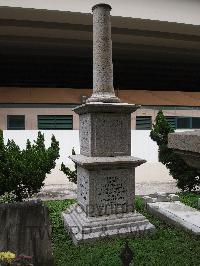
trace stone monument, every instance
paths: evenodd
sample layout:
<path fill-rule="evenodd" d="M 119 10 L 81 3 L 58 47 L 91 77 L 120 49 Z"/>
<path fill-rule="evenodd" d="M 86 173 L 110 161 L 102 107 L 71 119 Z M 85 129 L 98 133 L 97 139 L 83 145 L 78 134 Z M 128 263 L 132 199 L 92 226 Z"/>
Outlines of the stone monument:
<path fill-rule="evenodd" d="M 111 30 L 110 13 L 111 7 L 106 4 L 99 4 L 92 7 L 93 15 L 93 93 L 86 103 L 73 109 L 79 115 L 80 121 L 80 155 L 74 155 L 70 157 L 73 162 L 77 164 L 77 203 L 73 205 L 62 214 L 65 227 L 69 230 L 72 236 L 74 243 L 96 239 L 108 236 L 145 233 L 154 231 L 155 227 L 142 215 L 136 212 L 134 207 L 135 189 L 135 168 L 146 161 L 131 156 L 131 113 L 137 110 L 138 106 L 133 104 L 121 103 L 119 99 L 115 95 L 113 83 L 112 49 Z"/>

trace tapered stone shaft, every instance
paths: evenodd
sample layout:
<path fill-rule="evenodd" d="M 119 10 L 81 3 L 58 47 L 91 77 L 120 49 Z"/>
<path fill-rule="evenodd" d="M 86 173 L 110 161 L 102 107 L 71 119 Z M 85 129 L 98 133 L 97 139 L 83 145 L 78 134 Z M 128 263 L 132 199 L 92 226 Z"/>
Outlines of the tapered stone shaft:
<path fill-rule="evenodd" d="M 113 75 L 112 52 L 111 27 L 110 14 L 111 6 L 104 4 L 99 4 L 92 7 L 93 15 L 93 92 L 92 96 L 88 100 L 88 102 L 121 102 L 115 95 L 113 84 Z"/>

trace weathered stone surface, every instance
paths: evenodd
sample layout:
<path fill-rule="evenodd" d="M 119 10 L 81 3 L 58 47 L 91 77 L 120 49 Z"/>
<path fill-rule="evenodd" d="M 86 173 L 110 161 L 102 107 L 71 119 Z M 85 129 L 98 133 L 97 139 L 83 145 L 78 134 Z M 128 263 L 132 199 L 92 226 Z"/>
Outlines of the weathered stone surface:
<path fill-rule="evenodd" d="M 80 115 L 80 144 L 81 154 L 88 156 L 112 156 L 127 155 L 131 155 L 131 115 L 129 114 L 100 113 L 92 114 L 86 114 Z M 90 134 L 87 134 L 89 130 Z"/>
<path fill-rule="evenodd" d="M 189 152 L 200 153 L 200 130 L 196 130 L 194 131 L 189 131 L 173 133 L 169 134 L 168 139 L 168 147 L 176 150 L 189 151 Z"/>
<path fill-rule="evenodd" d="M 168 196 L 171 202 L 172 201 L 180 201 L 180 199 L 178 195 L 174 194 L 169 194 Z"/>
<path fill-rule="evenodd" d="M 49 266 L 53 265 L 53 260 L 51 242 L 51 231 L 47 207 L 43 206 L 41 202 L 30 201 L 32 202 L 15 203 L 11 204 L 0 204 L 0 251 L 11 251 L 18 255 L 22 254 L 32 256 L 33 260 L 34 266 Z"/>
<path fill-rule="evenodd" d="M 124 113 L 128 113 L 130 114 L 135 111 L 140 107 L 139 105 L 124 103 L 111 103 L 94 102 L 90 103 L 84 104 L 73 109 L 74 112 L 75 110 L 75 113 L 80 114 L 78 115 L 89 113 L 119 113 L 117 114 Z"/>
<path fill-rule="evenodd" d="M 111 28 L 110 13 L 111 7 L 106 4 L 99 4 L 92 7 L 93 15 L 93 93 L 91 97 L 86 102 L 119 102 L 120 100 L 115 95 L 113 85 L 113 74 L 112 53 L 112 49 Z"/>
<path fill-rule="evenodd" d="M 131 155 L 131 112 L 139 107 L 135 105 L 121 104 L 111 104 L 93 103 L 83 105 L 74 109 L 74 111 L 80 115 L 80 151 L 82 155 L 91 156 L 122 156 Z"/>
<path fill-rule="evenodd" d="M 108 169 L 125 168 L 136 167 L 146 162 L 146 160 L 143 160 L 139 158 L 131 156 L 127 156 L 107 157 L 89 157 L 82 155 L 76 154 L 78 155 L 73 155 L 69 156 L 70 160 L 71 158 L 73 162 L 87 169 L 92 169 L 90 170 L 99 169 Z"/>
<path fill-rule="evenodd" d="M 76 244 L 83 242 L 85 242 L 103 238 L 107 237 L 116 236 L 136 235 L 152 233 L 155 231 L 155 227 L 142 215 L 138 213 L 134 212 L 124 213 L 119 214 L 107 215 L 96 217 L 91 217 L 87 216 L 85 212 L 81 209 L 79 205 L 75 204 L 70 207 L 69 209 L 62 213 L 62 217 L 66 228 L 71 234 L 74 242 Z"/>
<path fill-rule="evenodd" d="M 200 130 L 196 130 L 194 131 L 190 131 L 174 133 L 169 134 L 168 139 L 168 147 L 172 149 L 181 156 L 184 161 L 190 166 L 195 168 L 200 169 Z"/>
<path fill-rule="evenodd" d="M 135 168 L 129 168 L 105 169 L 89 171 L 86 169 L 78 166 L 77 173 L 79 177 L 77 184 L 77 197 L 79 204 L 88 216 L 97 216 L 129 212 L 134 211 L 135 185 Z"/>
<path fill-rule="evenodd" d="M 146 204 L 149 203 L 162 202 L 179 201 L 179 196 L 175 194 L 171 194 L 164 192 L 155 192 L 157 193 L 151 194 L 148 196 L 144 196 L 142 197 L 144 201 Z"/>
<path fill-rule="evenodd" d="M 149 196 L 144 196 L 142 197 L 146 204 L 147 203 L 153 203 L 157 201 L 157 199 Z"/>
<path fill-rule="evenodd" d="M 75 243 L 100 238 L 105 236 L 124 235 L 132 233 L 145 233 L 150 231 L 154 231 L 155 227 L 148 222 L 143 216 L 134 212 L 135 180 L 135 168 L 146 161 L 138 158 L 131 157 L 131 113 L 136 110 L 140 106 L 118 103 L 119 99 L 115 96 L 113 87 L 112 76 L 112 57 L 110 23 L 110 6 L 104 4 L 100 4 L 93 7 L 94 19 L 94 67 L 93 71 L 94 81 L 93 92 L 92 96 L 88 99 L 87 103 L 74 109 L 80 118 L 80 155 L 69 156 L 77 165 L 77 185 L 78 205 L 74 205 L 75 210 L 70 208 L 70 213 L 65 212 L 62 214 L 65 226 L 70 232 Z M 120 219 L 115 217 L 120 214 Z"/>
<path fill-rule="evenodd" d="M 157 202 L 169 202 L 170 200 L 167 196 L 161 195 L 160 194 L 157 198 Z"/>
<path fill-rule="evenodd" d="M 200 213 L 199 211 L 195 209 L 185 205 L 182 203 L 178 201 L 174 202 L 165 202 L 147 203 L 147 207 L 151 213 L 164 220 L 174 225 L 179 226 L 185 229 L 190 231 L 192 233 L 198 235 L 200 235 Z"/>

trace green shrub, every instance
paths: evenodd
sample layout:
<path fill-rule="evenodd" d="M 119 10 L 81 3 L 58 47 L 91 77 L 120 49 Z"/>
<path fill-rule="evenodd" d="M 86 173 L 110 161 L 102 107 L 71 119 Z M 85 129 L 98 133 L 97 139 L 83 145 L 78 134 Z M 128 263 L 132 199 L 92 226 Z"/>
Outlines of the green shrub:
<path fill-rule="evenodd" d="M 59 158 L 59 143 L 52 135 L 51 141 L 51 145 L 49 148 L 45 148 L 44 139 L 44 135 L 40 132 L 38 132 L 38 136 L 36 141 L 32 145 L 28 139 L 27 141 L 26 148 L 21 151 L 18 145 L 12 140 L 8 140 L 7 144 L 4 144 L 3 133 L 1 130 L 0 135 L 0 195 L 2 195 L 6 192 L 13 192 L 16 196 L 16 201 L 23 201 L 23 199 L 30 197 L 35 193 L 39 192 L 39 191 L 44 184 L 46 174 L 49 174 L 56 164 L 56 159 Z"/>
<path fill-rule="evenodd" d="M 0 204 L 3 203 L 11 203 L 16 202 L 16 195 L 12 192 L 6 192 L 2 195 L 0 195 Z"/>
<path fill-rule="evenodd" d="M 156 118 L 156 123 L 151 131 L 150 136 L 157 144 L 159 148 L 159 161 L 163 163 L 169 169 L 170 175 L 172 175 L 175 180 L 176 178 L 178 188 L 182 189 L 184 191 L 191 191 L 197 189 L 200 184 L 200 178 L 198 173 L 196 169 L 192 168 L 186 164 L 180 156 L 176 154 L 173 150 L 168 148 L 167 143 L 168 145 L 168 134 L 174 132 L 174 130 L 167 121 L 162 111 L 159 111 Z"/>
<path fill-rule="evenodd" d="M 77 164 L 75 164 L 75 170 L 71 170 L 70 168 L 65 166 L 63 162 L 61 165 L 61 171 L 66 175 L 70 182 L 72 182 L 76 184 L 77 184 Z M 75 155 L 76 154 L 74 148 L 72 150 L 72 155 Z"/>

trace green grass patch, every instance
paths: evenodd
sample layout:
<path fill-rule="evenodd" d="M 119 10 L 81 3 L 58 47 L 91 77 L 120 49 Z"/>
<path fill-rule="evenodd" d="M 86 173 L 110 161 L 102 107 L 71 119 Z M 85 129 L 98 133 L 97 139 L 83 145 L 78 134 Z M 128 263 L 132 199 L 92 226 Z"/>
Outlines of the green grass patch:
<path fill-rule="evenodd" d="M 145 265 L 149 266 L 154 265 L 158 266 L 160 265 L 165 266 L 178 265 L 182 266 L 187 265 L 196 266 L 200 266 L 200 238 L 192 235 L 182 230 L 169 225 L 155 218 L 144 209 L 141 198 L 137 197 L 136 202 L 136 206 L 137 210 L 147 217 L 156 227 L 157 232 L 154 236 L 137 237 L 133 237 L 106 239 L 88 244 L 82 244 L 78 246 L 74 245 L 69 235 L 64 229 L 60 216 L 61 212 L 75 202 L 72 200 L 58 200 L 45 202 L 49 208 L 52 227 L 52 238 L 55 261 L 55 266 L 87 266 L 91 265 L 100 266 L 118 266 L 122 265 L 119 256 L 126 239 L 128 240 L 130 248 L 134 251 L 134 265 Z M 195 203 L 198 198 L 198 194 L 189 193 L 191 194 L 181 194 L 181 200 L 185 203 L 193 207 L 197 207 L 197 203 Z"/>
<path fill-rule="evenodd" d="M 180 199 L 183 203 L 199 210 L 200 210 L 200 206 L 198 206 L 198 200 L 200 197 L 200 192 L 198 191 L 199 192 L 185 193 L 179 193 Z"/>

